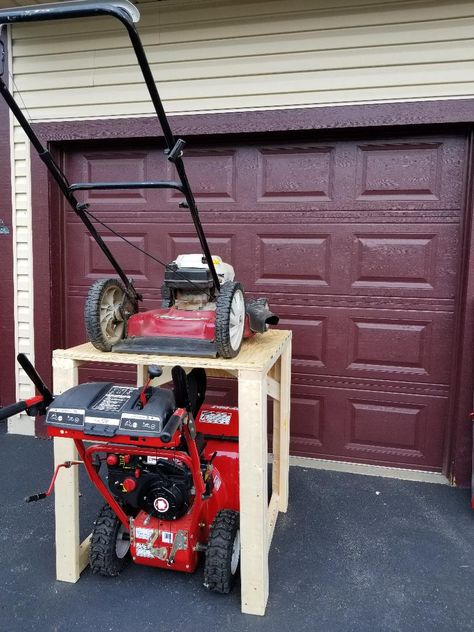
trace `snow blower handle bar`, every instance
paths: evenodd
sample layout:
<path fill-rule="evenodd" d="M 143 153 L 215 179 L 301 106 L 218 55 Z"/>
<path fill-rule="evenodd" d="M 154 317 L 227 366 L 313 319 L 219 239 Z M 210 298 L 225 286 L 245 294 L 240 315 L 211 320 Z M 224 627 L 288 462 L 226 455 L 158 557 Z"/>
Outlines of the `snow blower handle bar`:
<path fill-rule="evenodd" d="M 164 427 L 160 434 L 160 438 L 163 443 L 169 443 L 173 437 L 176 432 L 185 420 L 188 414 L 185 409 L 180 408 L 176 410 L 167 422 Z"/>
<path fill-rule="evenodd" d="M 38 373 L 25 354 L 21 353 L 17 355 L 17 361 L 38 390 L 40 394 L 7 406 L 0 408 L 0 421 L 4 420 L 22 412 L 27 412 L 28 415 L 33 416 L 45 414 L 46 408 L 50 405 L 54 398 L 52 394 L 46 386 Z"/>
<path fill-rule="evenodd" d="M 220 289 L 220 283 L 199 216 L 197 207 L 185 169 L 182 157 L 185 141 L 181 139 L 175 140 L 170 126 L 142 43 L 135 24 L 140 18 L 140 14 L 136 6 L 126 0 L 75 0 L 41 5 L 26 6 L 0 10 L 0 25 L 39 21 L 104 16 L 110 16 L 119 20 L 127 31 L 164 136 L 167 148 L 166 153 L 169 161 L 173 163 L 179 177 L 180 183 L 160 181 L 153 183 L 150 188 L 179 188 L 186 200 L 185 206 L 189 209 L 199 241 L 217 291 Z M 49 152 L 42 144 L 26 118 L 21 111 L 4 81 L 0 77 L 0 92 L 7 104 L 53 177 L 70 205 L 89 231 L 123 282 L 132 301 L 137 302 L 142 298 L 136 291 L 131 282 L 91 223 L 85 212 L 89 205 L 79 203 L 73 192 L 85 188 L 94 189 L 98 184 L 103 188 L 113 188 L 113 183 L 88 183 L 86 187 L 78 185 L 70 185 L 66 177 Z M 130 189 L 140 184 L 140 188 L 147 188 L 141 183 L 116 183 L 116 188 Z"/>

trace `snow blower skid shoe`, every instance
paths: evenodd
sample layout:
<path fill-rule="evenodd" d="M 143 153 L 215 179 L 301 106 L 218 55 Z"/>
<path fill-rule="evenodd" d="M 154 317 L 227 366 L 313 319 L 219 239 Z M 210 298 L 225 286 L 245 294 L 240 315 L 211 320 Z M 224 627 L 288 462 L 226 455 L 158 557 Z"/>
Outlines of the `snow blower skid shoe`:
<path fill-rule="evenodd" d="M 72 209 L 84 224 L 110 263 L 118 278 L 101 279 L 91 287 L 85 306 L 85 322 L 88 338 L 97 349 L 105 351 L 194 356 L 234 358 L 238 353 L 243 340 L 278 323 L 278 317 L 271 312 L 265 299 L 246 301 L 242 287 L 234 278 L 234 268 L 211 254 L 203 229 L 194 197 L 187 177 L 183 160 L 185 141 L 174 137 L 165 112 L 141 41 L 135 25 L 140 19 L 138 8 L 127 0 L 76 0 L 0 10 L 0 24 L 105 16 L 118 19 L 127 31 L 164 136 L 166 157 L 174 166 L 178 180 L 150 180 L 138 182 L 90 182 L 70 184 L 66 176 L 39 139 L 14 99 L 0 73 L 0 93 L 23 129 Z M 78 200 L 77 192 L 121 189 L 170 189 L 178 191 L 184 198 L 178 205 L 189 210 L 203 254 L 178 256 L 170 265 L 132 243 L 94 215 L 89 208 L 89 203 Z M 141 297 L 92 222 L 97 223 L 165 268 L 162 308 L 138 313 Z"/>

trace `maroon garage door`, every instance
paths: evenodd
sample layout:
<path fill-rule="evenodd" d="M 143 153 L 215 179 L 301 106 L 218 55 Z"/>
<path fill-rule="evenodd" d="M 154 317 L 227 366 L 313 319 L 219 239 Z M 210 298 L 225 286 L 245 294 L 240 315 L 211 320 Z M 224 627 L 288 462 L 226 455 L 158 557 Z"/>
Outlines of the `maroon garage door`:
<path fill-rule="evenodd" d="M 186 164 L 213 252 L 232 262 L 249 295 L 265 294 L 281 317 L 281 325 L 294 331 L 292 428 L 293 454 L 441 470 L 446 431 L 449 423 L 450 379 L 454 343 L 454 312 L 460 251 L 459 240 L 463 203 L 463 185 L 466 139 L 453 134 L 324 142 L 289 141 L 220 145 L 207 143 L 186 152 Z M 197 251 L 199 246 L 185 211 L 178 209 L 178 193 L 142 191 L 94 192 L 87 199 L 98 216 L 138 245 L 169 261 L 179 253 Z M 72 181 L 173 177 L 171 170 L 157 144 L 109 144 L 76 146 L 65 153 L 66 169 Z M 72 213 L 68 212 L 64 230 L 65 345 L 83 343 L 82 310 L 88 287 L 95 279 L 109 275 L 108 263 Z M 163 269 L 104 231 L 107 241 L 146 298 L 145 307 L 158 307 Z M 213 383 L 211 397 L 230 402 L 233 390 L 223 381 Z M 98 377 L 91 368 L 82 377 Z M 122 370 L 120 378 L 133 379 Z"/>

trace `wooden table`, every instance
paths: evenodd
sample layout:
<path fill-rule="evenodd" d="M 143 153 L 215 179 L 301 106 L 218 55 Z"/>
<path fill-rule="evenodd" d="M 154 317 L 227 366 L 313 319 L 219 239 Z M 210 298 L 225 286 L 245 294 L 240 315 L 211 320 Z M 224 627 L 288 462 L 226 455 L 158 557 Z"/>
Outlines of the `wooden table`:
<path fill-rule="evenodd" d="M 210 377 L 233 377 L 238 379 L 240 482 L 241 579 L 242 612 L 263 615 L 265 611 L 269 588 L 268 554 L 278 513 L 287 511 L 288 497 L 290 399 L 291 369 L 291 331 L 272 330 L 244 342 L 239 354 L 235 359 L 158 356 L 99 352 L 89 343 L 64 350 L 55 350 L 53 354 L 53 369 L 54 391 L 57 395 L 78 384 L 78 368 L 84 362 L 129 364 L 137 366 L 137 385 L 143 385 L 148 365 L 157 364 L 163 368 L 163 374 L 154 384 L 163 384 L 171 380 L 171 368 L 178 363 L 186 369 L 202 367 Z M 56 530 L 56 567 L 58 580 L 76 582 L 88 563 L 89 537 L 81 544 L 79 534 L 79 488 L 77 467 L 62 471 L 56 483 L 55 504 Z M 273 399 L 273 449 L 272 494 L 268 504 L 267 396 Z M 54 438 L 55 465 L 78 458 L 73 441 L 67 438 Z"/>

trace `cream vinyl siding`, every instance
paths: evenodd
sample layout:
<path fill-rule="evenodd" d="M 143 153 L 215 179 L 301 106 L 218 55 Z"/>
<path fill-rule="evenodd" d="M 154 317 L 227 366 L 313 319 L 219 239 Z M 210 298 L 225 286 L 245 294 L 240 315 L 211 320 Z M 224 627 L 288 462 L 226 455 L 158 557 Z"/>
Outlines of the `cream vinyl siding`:
<path fill-rule="evenodd" d="M 300 0 L 261 0 L 257 2 L 197 2 L 165 0 L 139 4 L 143 17 L 138 26 L 168 112 L 187 112 L 298 106 L 321 104 L 464 96 L 474 93 L 473 37 L 474 31 L 474 2 L 415 2 L 411 1 L 367 2 Z M 151 114 L 152 110 L 124 30 L 110 17 L 91 20 L 21 25 L 13 29 L 13 70 L 16 83 L 33 118 L 40 120 L 143 115 Z"/>
<path fill-rule="evenodd" d="M 467 97 L 474 95 L 474 0 L 441 2 L 396 0 L 391 2 L 338 0 L 271 0 L 237 1 L 156 0 L 137 3 L 143 16 L 138 26 L 168 113 L 183 113 L 442 98 Z M 153 115 L 126 33 L 110 17 L 90 20 L 15 25 L 11 30 L 12 71 L 15 91 L 19 91 L 33 121 L 122 117 Z M 17 349 L 33 354 L 33 309 L 31 255 L 31 197 L 29 153 L 22 130 L 13 126 L 12 179 L 16 222 L 14 227 L 17 337 Z M 27 398 L 32 388 L 21 371 L 18 377 L 18 396 Z M 32 421 L 11 421 L 10 430 L 32 433 Z M 0 0 L 0 7 L 33 4 L 29 1 Z"/>

